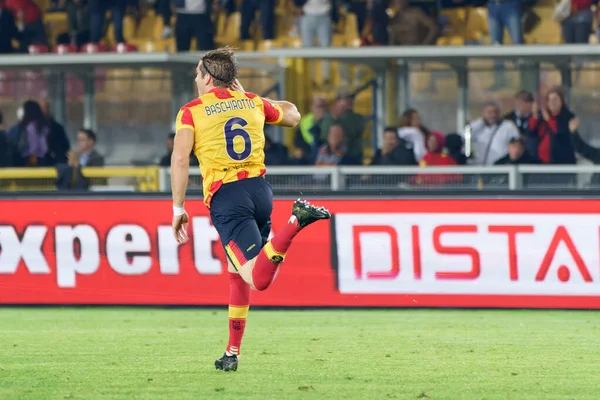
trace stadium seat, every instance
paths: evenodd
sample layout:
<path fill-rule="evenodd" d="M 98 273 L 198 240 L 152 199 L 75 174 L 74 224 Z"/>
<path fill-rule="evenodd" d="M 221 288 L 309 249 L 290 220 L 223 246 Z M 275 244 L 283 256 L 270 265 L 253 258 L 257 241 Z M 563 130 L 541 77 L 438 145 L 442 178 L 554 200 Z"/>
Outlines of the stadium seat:
<path fill-rule="evenodd" d="M 239 42 L 240 38 L 241 14 L 238 12 L 234 12 L 228 16 L 224 13 L 220 13 L 217 19 L 215 41 L 219 45 L 235 45 Z"/>
<path fill-rule="evenodd" d="M 83 53 L 92 54 L 106 51 L 106 47 L 103 44 L 99 43 L 87 43 L 83 45 L 82 44 L 81 51 Z"/>
<path fill-rule="evenodd" d="M 58 54 L 62 54 L 77 53 L 78 51 L 76 45 L 72 44 L 60 44 L 58 45 L 57 45 L 54 52 Z"/>
<path fill-rule="evenodd" d="M 47 46 L 38 44 L 33 44 L 29 46 L 28 49 L 29 54 L 44 54 L 49 52 L 49 50 Z"/>
<path fill-rule="evenodd" d="M 124 43 L 118 43 L 117 45 L 112 48 L 112 51 L 119 53 L 126 53 L 137 52 L 137 48 L 135 45 Z"/>

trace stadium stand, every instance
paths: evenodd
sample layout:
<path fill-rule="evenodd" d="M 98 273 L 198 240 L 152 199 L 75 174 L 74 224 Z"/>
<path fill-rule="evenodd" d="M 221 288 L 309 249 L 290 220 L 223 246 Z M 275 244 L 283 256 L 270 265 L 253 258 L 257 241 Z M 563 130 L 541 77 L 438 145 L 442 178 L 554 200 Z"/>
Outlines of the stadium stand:
<path fill-rule="evenodd" d="M 170 72 L 154 68 L 130 69 L 126 68 L 110 69 L 95 72 L 95 100 L 101 113 L 98 117 L 103 138 L 99 146 L 109 155 L 109 161 L 125 162 L 135 149 L 140 153 L 151 154 L 157 153 L 153 142 L 161 141 L 168 129 L 163 121 L 169 119 L 171 92 Z M 175 52 L 175 38 L 166 36 L 163 18 L 149 1 L 140 1 L 136 10 L 125 15 L 123 22 L 123 35 L 126 43 L 116 43 L 110 12 L 105 16 L 104 36 L 100 44 L 85 43 L 78 49 L 74 44 L 57 44 L 58 38 L 70 30 L 67 12 L 61 11 L 45 12 L 51 7 L 50 0 L 35 0 L 42 12 L 49 46 L 33 45 L 28 48 L 31 54 L 50 52 L 61 54 L 106 52 Z M 213 16 L 216 46 L 233 45 L 242 50 L 255 50 L 262 51 L 274 48 L 302 48 L 302 41 L 293 28 L 296 23 L 294 2 L 290 0 L 277 0 L 275 11 L 275 39 L 263 41 L 261 24 L 254 24 L 251 29 L 251 40 L 242 40 L 240 33 L 242 18 L 239 8 L 228 9 L 216 8 Z M 439 22 L 440 32 L 435 42 L 437 46 L 482 45 L 490 44 L 487 7 L 481 2 L 461 2 L 459 7 L 454 3 L 441 1 L 440 7 L 424 2 L 413 2 L 410 6 L 423 8 Z M 371 115 L 373 111 L 372 90 L 363 90 L 374 76 L 368 68 L 354 67 L 333 62 L 328 64 L 329 79 L 318 66 L 310 76 L 309 88 L 303 95 L 300 106 L 307 111 L 314 96 L 322 96 L 330 102 L 334 100 L 341 86 L 346 91 L 356 92 L 354 110 L 361 115 Z M 455 101 L 456 82 L 445 64 L 424 63 L 421 69 L 413 67 L 410 81 L 411 91 L 419 93 L 435 92 L 435 102 Z M 538 0 L 525 12 L 535 16 L 532 23 L 525 23 L 525 44 L 561 44 L 560 25 L 551 19 L 555 5 L 551 0 Z M 373 42 L 372 24 L 368 21 L 360 33 L 358 17 L 345 6 L 339 7 L 339 19 L 334 27 L 332 46 L 347 48 L 367 46 Z M 11 83 L 11 78 L 25 73 L 29 78 L 37 78 L 35 72 L 2 71 L 5 79 L 0 85 L 10 90 L 0 90 L 0 105 L 7 116 L 12 116 L 17 107 L 11 96 L 17 91 L 22 99 L 47 90 L 40 79 Z M 474 60 L 470 65 L 476 85 L 493 80 L 493 60 Z M 241 71 L 253 89 L 258 92 L 269 90 L 273 83 L 268 73 L 250 69 Z M 82 84 L 75 75 L 68 73 L 67 96 L 81 105 Z M 123 122 L 131 117 L 140 130 L 126 136 L 121 136 L 110 121 L 115 118 Z M 596 75 L 593 70 L 586 69 L 578 73 L 579 86 L 585 89 L 595 87 Z M 70 122 L 67 131 L 72 132 L 77 130 L 83 118 L 80 106 L 69 107 Z M 365 162 L 372 157 L 372 132 L 368 123 L 364 132 Z M 545 72 L 545 82 L 560 83 L 560 72 Z M 507 99 L 520 88 L 509 83 L 503 93 Z M 116 139 L 130 142 L 122 147 L 110 145 Z M 286 135 L 285 142 L 289 147 L 293 140 L 291 135 Z M 393 1 L 388 10 L 391 16 L 395 12 Z M 176 14 L 172 13 L 171 26 L 176 25 Z M 147 163 L 149 159 L 136 159 L 132 162 Z M 428 125 L 439 126 L 439 121 L 431 120 Z M 196 42 L 192 39 L 191 50 L 196 50 Z M 510 43 L 509 35 L 505 32 L 505 43 Z M 590 42 L 596 42 L 595 35 L 590 34 Z M 471 111 L 477 112 L 478 104 Z M 139 108 L 138 103 L 146 105 Z"/>

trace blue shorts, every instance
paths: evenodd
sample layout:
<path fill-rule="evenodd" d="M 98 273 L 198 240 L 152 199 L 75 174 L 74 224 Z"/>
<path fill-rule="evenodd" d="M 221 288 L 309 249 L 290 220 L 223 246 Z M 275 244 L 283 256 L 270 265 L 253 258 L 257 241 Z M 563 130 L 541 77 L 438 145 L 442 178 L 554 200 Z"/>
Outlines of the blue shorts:
<path fill-rule="evenodd" d="M 237 270 L 248 261 L 256 257 L 267 242 L 271 229 L 271 214 L 273 206 L 273 197 L 270 185 L 263 177 L 257 177 L 225 184 L 216 192 L 211 201 L 210 210 L 211 220 L 219 235 L 227 256 L 230 261 Z"/>

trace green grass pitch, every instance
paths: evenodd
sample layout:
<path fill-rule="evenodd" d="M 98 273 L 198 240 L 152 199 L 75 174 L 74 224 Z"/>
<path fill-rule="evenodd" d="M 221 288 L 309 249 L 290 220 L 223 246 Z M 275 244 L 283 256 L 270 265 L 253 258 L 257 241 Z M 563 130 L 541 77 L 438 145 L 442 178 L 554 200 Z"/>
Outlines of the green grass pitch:
<path fill-rule="evenodd" d="M 250 311 L 239 371 L 226 373 L 214 370 L 213 361 L 222 354 L 227 338 L 226 310 L 123 308 L 0 308 L 0 400 L 35 399 L 170 399 L 362 399 L 600 399 L 600 314 L 596 312 L 543 311 L 395 310 Z"/>

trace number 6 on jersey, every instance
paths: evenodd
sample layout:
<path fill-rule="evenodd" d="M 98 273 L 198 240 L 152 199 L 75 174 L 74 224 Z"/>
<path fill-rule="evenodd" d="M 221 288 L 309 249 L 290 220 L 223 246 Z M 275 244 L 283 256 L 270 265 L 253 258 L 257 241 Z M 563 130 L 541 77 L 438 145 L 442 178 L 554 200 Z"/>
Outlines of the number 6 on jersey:
<path fill-rule="evenodd" d="M 226 121 L 224 125 L 224 132 L 226 144 L 226 150 L 229 157 L 234 160 L 239 161 L 245 160 L 252 154 L 252 143 L 250 135 L 244 128 L 248 125 L 248 122 L 242 118 L 238 117 L 233 117 Z M 235 138 L 240 137 L 243 139 L 243 148 L 241 152 L 237 152 L 235 149 Z"/>

